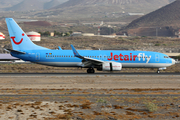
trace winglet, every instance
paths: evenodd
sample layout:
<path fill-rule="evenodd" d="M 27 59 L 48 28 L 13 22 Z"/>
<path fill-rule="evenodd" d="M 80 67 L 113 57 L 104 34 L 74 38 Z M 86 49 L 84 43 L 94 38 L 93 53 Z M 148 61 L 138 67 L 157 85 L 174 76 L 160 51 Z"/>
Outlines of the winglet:
<path fill-rule="evenodd" d="M 77 57 L 81 57 L 81 56 L 78 52 L 71 43 L 71 47 L 73 51 L 73 54 Z"/>

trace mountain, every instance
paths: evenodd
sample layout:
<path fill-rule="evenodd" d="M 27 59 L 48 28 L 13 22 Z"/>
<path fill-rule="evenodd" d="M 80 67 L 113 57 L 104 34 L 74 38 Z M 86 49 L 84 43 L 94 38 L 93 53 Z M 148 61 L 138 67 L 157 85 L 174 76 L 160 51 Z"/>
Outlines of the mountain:
<path fill-rule="evenodd" d="M 25 0 L 21 2 L 16 5 L 13 6 L 9 8 L 6 8 L 6 11 L 28 11 L 39 10 L 43 10 L 43 2 L 42 2 L 38 0 Z"/>
<path fill-rule="evenodd" d="M 126 7 L 126 5 L 130 5 L 142 7 L 149 7 L 149 6 L 153 7 L 157 6 L 155 7 L 161 7 L 165 5 L 170 3 L 170 2 L 174 0 L 157 0 L 159 1 L 155 0 L 70 0 L 66 2 L 65 3 L 60 5 L 54 8 L 57 8 L 55 9 L 65 7 L 80 6 L 90 6 L 88 5 L 95 6 L 111 6 L 115 5 L 117 6 Z"/>
<path fill-rule="evenodd" d="M 49 9 L 59 5 L 69 0 L 5 0 L 7 1 L 3 0 L 0 0 L 0 4 L 4 6 L 1 8 L 6 8 L 3 10 L 8 11 L 31 11 L 34 10 L 32 11 L 36 10 L 34 11 L 40 10 Z"/>
<path fill-rule="evenodd" d="M 142 35 L 142 33 L 146 31 L 147 32 L 148 30 L 152 32 L 154 36 L 157 31 L 157 28 L 160 35 L 162 30 L 162 36 L 170 36 L 174 35 L 174 32 L 175 30 L 180 28 L 180 11 L 179 13 L 180 7 L 180 0 L 176 0 L 176 1 L 155 11 L 148 14 L 133 21 L 128 25 L 125 29 L 132 32 L 132 31 L 136 31 L 136 34 Z"/>
<path fill-rule="evenodd" d="M 13 6 L 23 1 L 24 0 L 0 0 L 0 6 L 1 4 L 0 8 L 12 7 Z"/>
<path fill-rule="evenodd" d="M 167 26 L 165 25 L 174 26 L 178 25 L 176 23 L 178 22 L 179 26 L 178 24 L 179 27 L 180 25 L 178 21 L 179 21 L 180 21 L 180 12 L 179 14 L 180 6 L 180 0 L 176 0 L 176 1 L 168 5 L 157 10 L 146 15 L 135 20 L 126 27 L 129 28 L 141 27 L 158 26 Z"/>
<path fill-rule="evenodd" d="M 146 14 L 162 7 L 168 4 L 174 0 L 70 0 L 53 8 L 48 12 L 46 14 L 42 13 L 41 14 L 45 16 L 58 15 L 65 18 L 94 18 L 99 17 L 97 18 L 108 17 L 114 17 L 116 18 L 121 17 L 124 15 L 128 15 L 128 13 L 142 13 Z"/>
<path fill-rule="evenodd" d="M 51 0 L 51 1 L 44 4 L 44 9 L 49 9 L 54 7 L 60 4 L 61 3 L 57 0 Z"/>

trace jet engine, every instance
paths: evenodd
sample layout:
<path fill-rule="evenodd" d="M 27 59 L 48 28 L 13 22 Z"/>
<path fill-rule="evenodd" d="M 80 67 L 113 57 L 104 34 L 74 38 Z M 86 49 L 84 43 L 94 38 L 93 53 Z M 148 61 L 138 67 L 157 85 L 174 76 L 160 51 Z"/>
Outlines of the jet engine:
<path fill-rule="evenodd" d="M 121 71 L 122 69 L 122 64 L 121 63 L 113 62 L 105 62 L 102 64 L 103 65 L 98 68 L 97 69 L 97 70 L 102 71 Z"/>

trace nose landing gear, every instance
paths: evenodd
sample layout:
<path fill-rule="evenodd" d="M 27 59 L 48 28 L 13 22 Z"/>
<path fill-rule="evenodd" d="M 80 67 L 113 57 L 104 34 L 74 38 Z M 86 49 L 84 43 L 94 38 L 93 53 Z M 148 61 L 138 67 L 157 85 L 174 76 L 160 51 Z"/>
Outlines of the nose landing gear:
<path fill-rule="evenodd" d="M 161 70 L 166 70 L 166 67 L 162 68 L 159 68 L 157 71 L 158 75 L 159 74 Z"/>
<path fill-rule="evenodd" d="M 95 73 L 95 72 L 94 68 L 88 68 L 87 71 L 87 73 Z"/>

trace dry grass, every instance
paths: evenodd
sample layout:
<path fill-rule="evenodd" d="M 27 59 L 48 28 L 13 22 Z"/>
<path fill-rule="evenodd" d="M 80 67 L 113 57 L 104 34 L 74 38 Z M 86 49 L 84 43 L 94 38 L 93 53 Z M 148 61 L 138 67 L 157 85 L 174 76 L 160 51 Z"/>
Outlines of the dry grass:
<path fill-rule="evenodd" d="M 0 110 L 0 116 L 2 119 L 6 116 L 13 119 L 13 115 L 14 111 L 20 116 L 27 116 L 26 120 L 27 119 L 39 119 L 43 118 L 43 119 L 47 120 L 70 119 L 74 118 L 91 119 L 110 119 L 108 118 L 117 119 L 155 119 L 162 118 L 160 119 L 167 118 L 169 119 L 174 118 L 179 119 L 179 111 L 177 105 L 179 105 L 180 101 L 179 97 L 145 97 L 141 96 L 135 97 L 130 97 L 114 96 L 108 97 L 90 96 L 86 96 L 86 92 L 96 91 L 98 93 L 105 93 L 109 91 L 117 93 L 120 91 L 126 91 L 126 93 L 131 94 L 131 92 L 145 92 L 143 93 L 156 92 L 173 91 L 175 92 L 180 90 L 178 89 L 137 89 L 139 90 L 133 89 L 101 89 L 103 90 L 89 89 L 84 90 L 78 89 L 50 89 L 52 90 L 46 89 L 23 89 L 36 95 L 36 91 L 42 91 L 46 93 L 46 94 L 53 93 L 53 91 L 65 93 L 68 92 L 72 92 L 77 93 L 76 92 L 84 94 L 85 96 L 73 96 L 69 97 L 67 96 L 63 98 L 56 97 L 53 101 L 51 96 L 46 100 L 45 97 L 37 98 L 33 96 L 33 101 L 30 96 L 26 97 L 27 101 L 28 102 L 24 101 L 25 97 L 20 97 L 16 100 L 15 97 L 11 97 L 11 102 L 8 103 L 9 97 L 1 97 Z M 144 102 L 152 102 L 158 106 L 157 112 L 150 112 L 144 107 Z M 9 93 L 10 92 L 14 93 L 14 89 L 4 89 L 0 91 Z M 6 111 L 13 113 L 9 116 Z M 16 90 L 16 92 L 21 92 L 21 90 Z M 14 101 L 20 101 L 18 102 L 12 102 Z M 50 101 L 52 102 L 44 102 L 46 101 Z M 29 111 L 28 113 L 24 111 Z"/>

